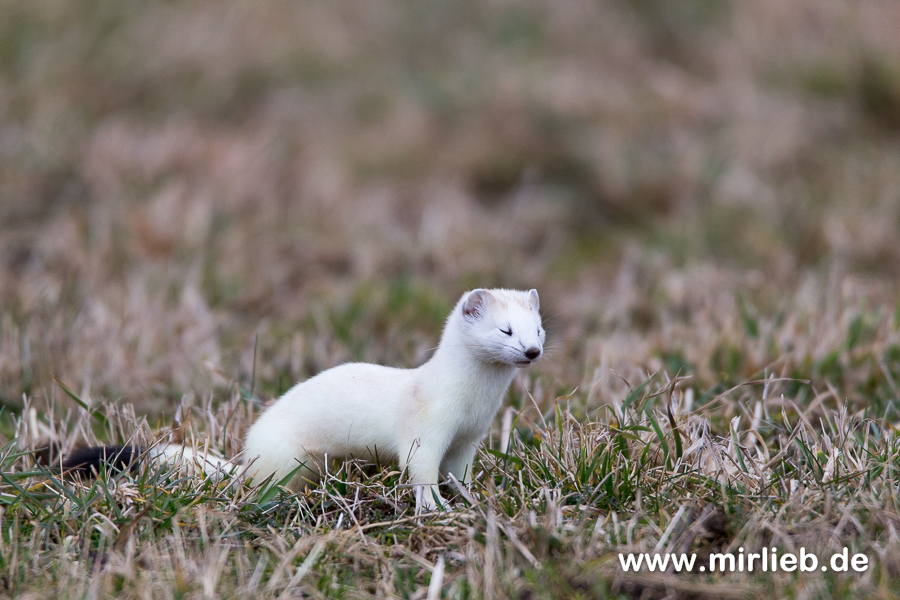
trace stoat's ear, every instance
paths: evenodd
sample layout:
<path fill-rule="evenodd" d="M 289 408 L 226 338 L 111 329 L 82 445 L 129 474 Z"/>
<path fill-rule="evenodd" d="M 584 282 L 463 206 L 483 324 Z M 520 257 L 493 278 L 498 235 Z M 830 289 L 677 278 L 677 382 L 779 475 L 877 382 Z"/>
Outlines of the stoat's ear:
<path fill-rule="evenodd" d="M 534 310 L 540 310 L 540 305 L 538 293 L 536 289 L 531 289 L 528 293 L 529 301 Z"/>
<path fill-rule="evenodd" d="M 462 310 L 464 316 L 470 319 L 477 319 L 483 317 L 485 313 L 485 309 L 489 298 L 490 292 L 484 289 L 477 289 L 470 292 L 463 303 Z"/>

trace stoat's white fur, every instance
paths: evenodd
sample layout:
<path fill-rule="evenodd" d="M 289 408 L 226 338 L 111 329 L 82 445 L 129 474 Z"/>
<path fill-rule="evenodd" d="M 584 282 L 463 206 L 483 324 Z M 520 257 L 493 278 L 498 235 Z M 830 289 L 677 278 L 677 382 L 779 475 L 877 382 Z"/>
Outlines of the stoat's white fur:
<path fill-rule="evenodd" d="M 471 477 L 476 448 L 486 434 L 517 368 L 529 366 L 542 356 L 545 336 L 539 312 L 539 299 L 536 290 L 524 291 L 476 289 L 463 295 L 447 320 L 439 346 L 430 360 L 416 369 L 403 369 L 360 363 L 343 364 L 294 386 L 258 418 L 245 437 L 244 460 L 248 465 L 246 474 L 259 481 L 271 476 L 273 482 L 281 481 L 303 465 L 287 486 L 296 491 L 317 480 L 326 460 L 334 458 L 356 458 L 398 461 L 416 487 L 417 510 L 437 508 L 437 502 L 443 503 L 436 484 L 450 473 L 465 484 Z"/>
<path fill-rule="evenodd" d="M 225 473 L 234 474 L 239 472 L 239 466 L 209 451 L 198 451 L 181 444 L 169 443 L 151 447 L 147 453 L 151 460 L 161 463 L 165 463 L 172 467 L 176 468 L 189 475 L 198 476 L 204 475 L 209 476 L 219 473 Z"/>

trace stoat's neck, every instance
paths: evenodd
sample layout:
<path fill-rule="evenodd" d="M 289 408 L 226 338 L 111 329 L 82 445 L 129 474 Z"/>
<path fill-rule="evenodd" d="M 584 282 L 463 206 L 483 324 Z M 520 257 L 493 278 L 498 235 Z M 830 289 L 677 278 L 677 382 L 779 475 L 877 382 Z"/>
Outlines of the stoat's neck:
<path fill-rule="evenodd" d="M 486 362 L 477 358 L 463 340 L 459 311 L 454 311 L 445 328 L 439 345 L 431 359 L 419 368 L 421 376 L 420 383 L 429 393 L 429 397 L 445 399 L 457 405 L 477 407 L 479 410 L 492 408 L 494 412 L 498 409 L 504 393 L 510 384 L 517 368 L 499 363 Z"/>

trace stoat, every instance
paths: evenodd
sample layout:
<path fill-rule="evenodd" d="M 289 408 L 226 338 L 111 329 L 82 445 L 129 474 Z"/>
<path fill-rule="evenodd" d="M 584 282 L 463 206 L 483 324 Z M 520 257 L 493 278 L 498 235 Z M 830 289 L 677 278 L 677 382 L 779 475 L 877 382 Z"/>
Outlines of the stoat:
<path fill-rule="evenodd" d="M 478 289 L 464 293 L 447 319 L 440 342 L 431 360 L 415 369 L 402 369 L 355 362 L 335 367 L 294 386 L 265 411 L 249 429 L 244 446 L 244 475 L 254 480 L 280 482 L 291 476 L 287 488 L 297 491 L 318 480 L 327 460 L 353 458 L 396 461 L 416 487 L 416 511 L 431 510 L 444 503 L 437 484 L 451 474 L 462 483 L 470 482 L 476 449 L 485 436 L 517 369 L 530 366 L 542 356 L 545 334 L 539 312 L 539 298 L 536 290 Z M 97 453 L 88 451 L 88 460 L 66 462 L 85 471 L 108 456 L 124 457 L 123 451 Z M 151 458 L 180 458 L 181 446 L 171 445 Z M 199 457 L 214 470 L 234 467 L 229 461 Z M 133 452 L 126 453 L 129 463 Z"/>
<path fill-rule="evenodd" d="M 248 432 L 244 448 L 248 475 L 256 479 L 272 476 L 278 482 L 298 470 L 287 486 L 294 490 L 302 489 L 307 482 L 316 482 L 326 458 L 384 459 L 398 462 L 416 487 L 416 510 L 436 508 L 442 502 L 437 483 L 451 474 L 465 484 L 471 478 L 473 461 L 478 446 L 485 436 L 517 369 L 529 366 L 542 357 L 545 334 L 540 318 L 538 291 L 491 290 L 477 289 L 463 295 L 446 321 L 439 346 L 430 360 L 416 369 L 402 369 L 354 362 L 329 369 L 293 387 L 261 415 Z"/>

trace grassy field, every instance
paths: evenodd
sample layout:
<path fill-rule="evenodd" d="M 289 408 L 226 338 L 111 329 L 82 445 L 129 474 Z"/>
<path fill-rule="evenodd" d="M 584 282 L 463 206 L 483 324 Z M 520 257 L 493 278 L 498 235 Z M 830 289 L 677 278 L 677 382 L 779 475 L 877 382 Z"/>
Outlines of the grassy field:
<path fill-rule="evenodd" d="M 606 598 L 892 598 L 900 596 L 900 105 L 900 4 L 886 0 L 760 0 L 752 3 L 648 0 L 271 2 L 99 0 L 0 2 L 0 597 L 33 598 Z M 549 337 L 545 359 L 516 377 L 477 462 L 472 490 L 447 489 L 454 510 L 414 519 L 412 493 L 398 472 L 350 462 L 306 495 L 259 491 L 232 481 L 192 479 L 153 465 L 93 482 L 61 481 L 39 464 L 35 448 L 59 453 L 87 443 L 149 442 L 174 436 L 232 457 L 256 413 L 295 382 L 350 359 L 410 367 L 427 360 L 453 303 L 466 288 L 538 288 Z M 774 548 L 781 554 L 805 549 L 823 560 L 844 548 L 869 558 L 865 572 L 623 572 L 619 552 L 690 552 L 706 565 L 709 554 Z"/>

